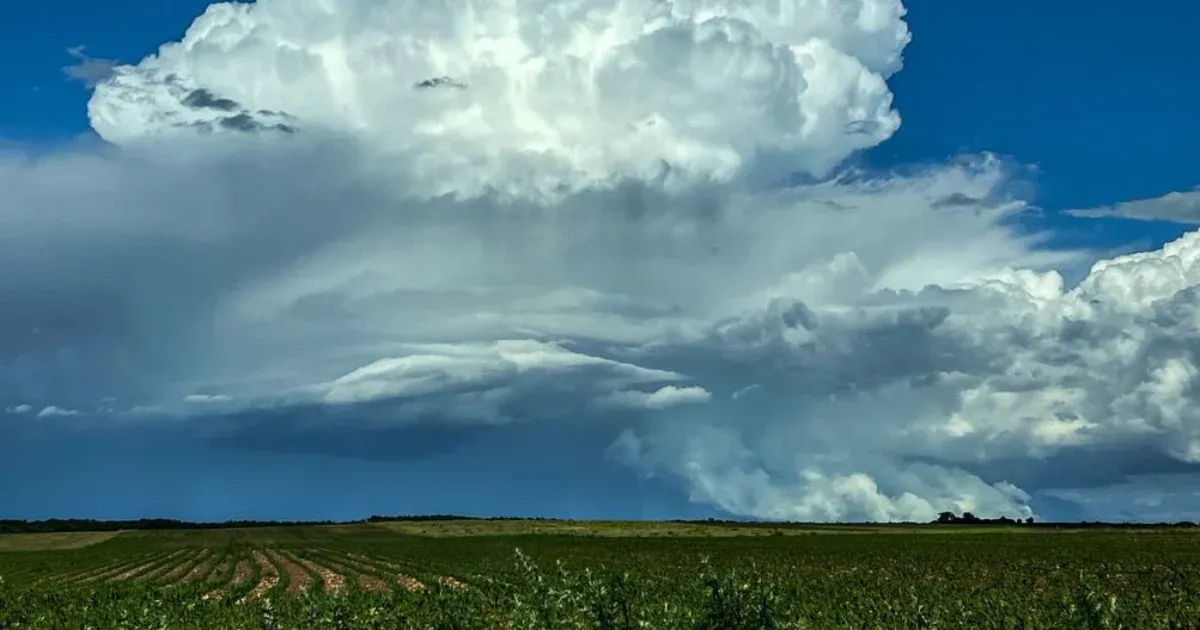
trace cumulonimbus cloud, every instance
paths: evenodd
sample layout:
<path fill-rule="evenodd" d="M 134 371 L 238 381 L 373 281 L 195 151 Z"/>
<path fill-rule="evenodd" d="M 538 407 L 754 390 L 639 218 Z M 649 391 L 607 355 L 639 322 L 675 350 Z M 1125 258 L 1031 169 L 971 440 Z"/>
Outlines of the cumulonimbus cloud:
<path fill-rule="evenodd" d="M 237 442 L 239 419 L 269 409 L 272 421 L 253 425 L 253 436 L 311 429 L 311 409 L 370 410 L 322 416 L 322 431 L 451 424 L 455 431 L 574 426 L 609 432 L 608 462 L 679 484 L 693 499 L 736 515 L 798 519 L 924 520 L 945 509 L 1026 517 L 1038 492 L 1083 496 L 1026 470 L 1094 451 L 1130 449 L 1185 466 L 1200 462 L 1200 420 L 1193 411 L 1197 365 L 1194 317 L 1200 238 L 1192 233 L 1158 251 L 1096 262 L 1079 286 L 1066 286 L 1056 267 L 1091 264 L 1089 253 L 1047 250 L 1019 225 L 1027 206 L 1003 195 L 1009 174 L 995 157 L 970 156 L 903 175 L 836 170 L 847 156 L 885 141 L 901 123 L 886 83 L 910 38 L 898 0 L 752 2 L 599 0 L 546 3 L 262 0 L 210 6 L 181 39 L 98 84 L 88 109 L 105 148 L 4 157 L 0 176 L 0 294 L 15 297 L 0 312 L 0 403 L 9 409 L 84 409 L 101 424 L 222 417 L 222 440 Z M 818 183 L 781 186 L 797 172 Z M 1095 484 L 1124 483 L 1118 468 Z"/>

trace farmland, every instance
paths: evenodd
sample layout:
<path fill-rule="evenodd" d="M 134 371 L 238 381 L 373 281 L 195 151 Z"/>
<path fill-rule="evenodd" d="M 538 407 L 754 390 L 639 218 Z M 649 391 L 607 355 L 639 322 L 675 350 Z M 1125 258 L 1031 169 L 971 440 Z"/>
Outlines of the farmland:
<path fill-rule="evenodd" d="M 448 522 L 438 521 L 208 530 L 129 531 L 103 534 L 0 534 L 0 628 L 712 628 L 1200 628 L 1200 533 L 1190 529 L 1094 529 L 1075 531 L 1007 528 L 869 527 L 733 527 L 690 523 Z"/>

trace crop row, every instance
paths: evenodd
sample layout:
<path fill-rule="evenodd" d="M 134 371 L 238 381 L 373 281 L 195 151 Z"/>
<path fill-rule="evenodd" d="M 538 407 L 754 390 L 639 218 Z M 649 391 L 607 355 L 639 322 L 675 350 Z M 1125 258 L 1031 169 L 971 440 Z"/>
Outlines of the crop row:
<path fill-rule="evenodd" d="M 790 540 L 721 541 L 603 540 L 547 536 L 443 540 L 412 537 L 370 540 L 330 537 L 296 545 L 164 549 L 115 542 L 103 550 L 0 558 L 0 575 L 11 576 L 0 587 L 0 627 L 199 628 L 704 628 L 1103 628 L 1200 628 L 1200 545 L 1194 537 L 1163 534 L 1154 536 L 966 536 L 806 537 Z M 37 570 L 45 571 L 42 580 L 26 581 Z"/>

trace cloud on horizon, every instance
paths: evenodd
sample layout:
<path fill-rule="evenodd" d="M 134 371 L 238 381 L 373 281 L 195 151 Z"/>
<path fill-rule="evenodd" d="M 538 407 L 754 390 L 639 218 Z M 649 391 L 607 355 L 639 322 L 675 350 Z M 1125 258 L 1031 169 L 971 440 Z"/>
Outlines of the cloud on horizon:
<path fill-rule="evenodd" d="M 365 4 L 262 0 L 254 4 L 213 4 L 177 42 L 97 83 L 88 113 L 105 146 L 0 155 L 0 295 L 0 373 L 0 434 L 13 446 L 34 435 L 122 435 L 170 431 L 172 444 L 392 461 L 427 472 L 462 466 L 459 499 L 471 501 L 470 464 L 553 486 L 554 475 L 600 480 L 614 467 L 681 490 L 693 502 L 737 516 L 807 520 L 925 520 L 943 509 L 1025 517 L 1050 498 L 1090 514 L 1134 515 L 1129 483 L 1194 484 L 1200 439 L 1195 397 L 1200 236 L 1193 232 L 1159 250 L 1096 261 L 1092 252 L 1048 250 L 1019 221 L 1031 208 L 1004 193 L 1013 176 L 1000 159 L 982 154 L 894 174 L 845 169 L 846 158 L 886 141 L 901 125 L 887 85 L 910 38 L 898 0 L 768 3 L 574 1 L 523 7 L 480 0 L 461 6 L 402 0 Z M 1095 452 L 1114 468 L 1101 477 L 1071 477 Z M 1091 266 L 1078 286 L 1066 286 L 1057 268 Z"/>

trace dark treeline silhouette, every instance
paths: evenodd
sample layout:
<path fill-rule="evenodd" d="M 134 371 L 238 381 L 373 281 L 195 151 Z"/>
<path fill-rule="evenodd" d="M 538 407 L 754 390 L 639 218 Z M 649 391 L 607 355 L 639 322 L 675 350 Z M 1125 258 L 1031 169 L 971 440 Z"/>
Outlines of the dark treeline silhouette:
<path fill-rule="evenodd" d="M 1197 523 L 1189 521 L 1161 522 L 1050 521 L 1036 523 L 1032 517 L 1021 520 L 1002 516 L 997 518 L 981 518 L 967 511 L 961 517 L 952 512 L 942 512 L 936 520 L 928 522 L 818 522 L 741 520 L 712 518 L 700 519 L 673 519 L 666 522 L 685 524 L 723 526 L 732 527 L 793 528 L 834 528 L 845 527 L 849 528 L 866 526 L 903 528 L 910 527 L 923 527 L 933 525 L 1005 525 L 1047 529 L 1118 528 L 1138 529 L 1161 528 L 1198 527 Z"/>
<path fill-rule="evenodd" d="M 316 521 L 303 523 L 283 521 L 265 521 L 245 520 L 218 522 L 193 522 L 169 519 L 107 520 L 83 519 L 52 519 L 37 521 L 6 519 L 0 521 L 0 533 L 80 532 L 85 531 L 152 530 L 216 529 L 270 527 L 304 524 L 311 525 L 324 525 L 337 524 L 332 521 Z"/>
<path fill-rule="evenodd" d="M 939 525 L 1018 525 L 1034 527 L 1068 528 L 1086 528 L 1091 527 L 1114 528 L 1190 527 L 1195 527 L 1196 523 L 1187 521 L 1149 523 L 1145 522 L 1109 522 L 1095 521 L 1035 523 L 1033 516 L 1022 520 L 1003 516 L 996 518 L 981 518 L 970 512 L 965 512 L 960 516 L 952 512 L 943 512 L 930 524 Z"/>
<path fill-rule="evenodd" d="M 172 519 L 150 518 L 131 520 L 63 519 L 32 520 L 0 519 L 0 533 L 34 533 L 136 530 L 171 530 L 279 527 L 325 525 L 341 525 L 367 523 L 417 521 L 489 520 L 496 521 L 553 521 L 558 519 L 541 518 L 501 517 L 488 518 L 446 514 L 406 515 L 386 516 L 374 515 L 366 519 L 350 521 L 281 521 L 241 520 L 217 522 L 197 522 Z"/>
<path fill-rule="evenodd" d="M 374 515 L 364 519 L 349 521 L 276 521 L 242 520 L 218 522 L 197 522 L 157 518 L 130 520 L 65 519 L 32 520 L 0 519 L 0 534 L 135 530 L 171 530 L 282 527 L 416 521 L 506 521 L 561 522 L 571 519 L 539 517 L 486 517 L 445 514 L 401 515 L 388 516 Z M 1197 523 L 1189 521 L 1149 523 L 1118 523 L 1094 521 L 1076 522 L 1036 522 L 1031 518 L 1019 520 L 1002 516 L 998 518 L 980 518 L 968 511 L 960 516 L 950 512 L 943 512 L 932 523 L 826 523 L 717 519 L 674 519 L 664 522 L 686 524 L 721 526 L 776 528 L 830 528 L 864 526 L 901 527 L 951 525 L 993 526 L 1002 525 L 1047 529 L 1066 528 L 1131 528 L 1198 527 Z"/>
<path fill-rule="evenodd" d="M 386 516 L 373 515 L 364 521 L 372 523 L 381 522 L 426 521 L 452 521 L 459 520 L 463 521 L 474 520 L 499 521 L 525 521 L 548 522 L 559 522 L 566 519 L 542 517 L 528 517 L 508 516 L 486 517 L 440 514 L 430 515 L 408 515 Z"/>
<path fill-rule="evenodd" d="M 1008 525 L 1023 524 L 1030 525 L 1034 524 L 1034 517 L 1029 517 L 1023 520 L 1013 519 L 1006 516 L 1001 516 L 997 518 L 981 518 L 976 516 L 970 512 L 964 512 L 961 517 L 952 512 L 942 512 L 936 520 L 931 522 L 935 524 L 978 525 Z"/>

